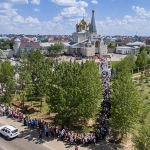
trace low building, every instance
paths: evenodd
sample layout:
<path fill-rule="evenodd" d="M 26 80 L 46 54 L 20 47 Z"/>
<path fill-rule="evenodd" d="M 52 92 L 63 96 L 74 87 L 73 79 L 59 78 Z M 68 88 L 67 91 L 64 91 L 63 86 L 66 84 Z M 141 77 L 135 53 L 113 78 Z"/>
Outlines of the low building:
<path fill-rule="evenodd" d="M 142 46 L 146 46 L 146 44 L 142 42 L 137 41 L 135 42 L 130 42 L 125 45 L 131 47 L 136 46 L 141 47 Z"/>
<path fill-rule="evenodd" d="M 132 47 L 124 46 L 117 46 L 116 49 L 116 53 L 121 54 L 138 54 L 139 52 L 139 47 L 136 46 Z"/>
<path fill-rule="evenodd" d="M 35 50 L 39 49 L 39 51 L 41 47 L 40 46 L 40 42 L 36 41 L 38 42 L 26 42 L 22 41 L 18 38 L 17 37 L 14 41 L 13 49 L 14 51 L 14 55 L 18 55 L 17 54 L 19 50 L 25 51 L 25 50 L 29 51 L 33 49 L 34 50 Z"/>
<path fill-rule="evenodd" d="M 4 59 L 13 57 L 14 53 L 15 52 L 11 49 L 6 49 L 8 50 L 0 50 L 2 53 L 2 54 L 1 58 Z"/>
<path fill-rule="evenodd" d="M 116 49 L 116 53 L 121 54 L 136 54 L 137 55 L 139 53 L 141 45 L 142 46 L 146 46 L 146 44 L 142 42 L 137 41 L 135 42 L 130 42 L 125 45 L 127 46 L 117 46 Z"/>

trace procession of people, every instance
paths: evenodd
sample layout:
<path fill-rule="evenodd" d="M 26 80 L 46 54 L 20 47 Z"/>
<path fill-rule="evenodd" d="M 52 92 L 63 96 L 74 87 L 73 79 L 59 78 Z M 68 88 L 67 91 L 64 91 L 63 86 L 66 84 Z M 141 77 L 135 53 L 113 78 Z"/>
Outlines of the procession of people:
<path fill-rule="evenodd" d="M 109 84 L 111 80 L 111 78 L 108 72 L 104 70 L 107 68 L 107 60 L 103 57 L 101 58 L 100 59 L 100 70 L 103 72 L 101 73 L 102 79 L 102 91 L 103 99 L 100 105 L 102 109 L 100 117 L 100 121 L 97 125 L 95 132 L 89 134 L 83 133 L 76 133 L 68 128 L 64 126 L 50 125 L 43 120 L 43 121 L 37 118 L 29 117 L 24 114 L 19 110 L 15 108 L 7 106 L 3 105 L 5 104 L 0 104 L 0 114 L 4 116 L 5 115 L 10 118 L 17 119 L 18 119 L 18 121 L 23 123 L 23 125 L 28 127 L 29 130 L 37 129 L 39 133 L 38 137 L 41 139 L 43 136 L 47 137 L 52 136 L 50 137 L 56 138 L 63 141 L 66 140 L 70 146 L 73 146 L 75 143 L 75 148 L 76 150 L 78 149 L 78 145 L 83 144 L 85 145 L 92 144 L 95 146 L 97 142 L 104 140 L 105 140 L 107 133 L 108 135 L 109 130 L 108 126 L 109 124 L 108 119 L 110 118 L 110 114 L 109 111 L 111 108 L 110 99 L 110 95 Z"/>

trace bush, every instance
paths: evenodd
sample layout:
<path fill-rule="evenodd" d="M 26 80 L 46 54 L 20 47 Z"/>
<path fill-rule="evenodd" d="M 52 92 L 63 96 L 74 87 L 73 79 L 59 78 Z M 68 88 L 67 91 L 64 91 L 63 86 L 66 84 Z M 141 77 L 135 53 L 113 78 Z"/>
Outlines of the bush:
<path fill-rule="evenodd" d="M 137 77 L 135 77 L 134 80 L 139 80 L 139 78 Z"/>
<path fill-rule="evenodd" d="M 145 83 L 149 83 L 149 80 L 147 79 L 146 78 Z"/>
<path fill-rule="evenodd" d="M 88 127 L 87 126 L 83 126 L 82 129 L 83 134 L 84 133 L 88 133 L 89 131 Z"/>
<path fill-rule="evenodd" d="M 146 94 L 145 99 L 149 99 L 148 94 L 147 96 Z"/>

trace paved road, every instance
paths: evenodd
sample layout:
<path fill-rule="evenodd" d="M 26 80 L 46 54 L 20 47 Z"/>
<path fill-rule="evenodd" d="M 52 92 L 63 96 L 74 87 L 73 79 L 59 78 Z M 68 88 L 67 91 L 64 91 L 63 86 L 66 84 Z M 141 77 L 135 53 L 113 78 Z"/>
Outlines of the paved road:
<path fill-rule="evenodd" d="M 39 142 L 35 139 L 27 138 L 29 137 L 23 138 L 16 138 L 12 140 L 8 141 L 1 135 L 0 138 L 0 150 L 54 150 L 52 149 L 47 147 L 41 144 L 39 144 Z M 4 124 L 0 123 L 0 127 L 1 126 Z"/>

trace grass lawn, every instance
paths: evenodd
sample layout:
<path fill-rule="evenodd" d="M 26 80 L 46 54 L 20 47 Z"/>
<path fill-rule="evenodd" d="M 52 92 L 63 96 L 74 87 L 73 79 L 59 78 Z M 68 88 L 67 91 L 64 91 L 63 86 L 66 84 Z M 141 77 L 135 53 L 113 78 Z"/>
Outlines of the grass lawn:
<path fill-rule="evenodd" d="M 141 96 L 141 97 L 148 108 L 149 112 L 147 116 L 146 121 L 149 121 L 150 119 L 150 77 L 145 77 L 145 75 L 141 81 L 138 79 L 140 79 L 140 75 L 138 74 L 135 75 L 134 73 L 133 78 L 133 79 L 136 83 L 138 89 Z"/>

